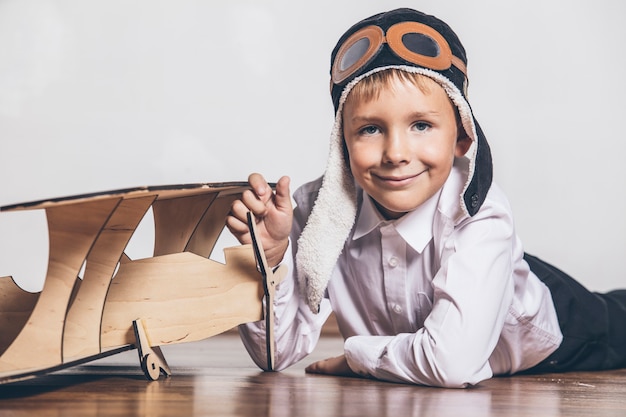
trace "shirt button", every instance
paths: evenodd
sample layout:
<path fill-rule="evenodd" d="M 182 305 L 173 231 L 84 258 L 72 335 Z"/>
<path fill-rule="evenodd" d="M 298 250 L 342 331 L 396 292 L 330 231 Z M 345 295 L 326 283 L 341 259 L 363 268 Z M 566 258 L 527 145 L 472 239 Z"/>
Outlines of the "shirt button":
<path fill-rule="evenodd" d="M 395 257 L 391 257 L 388 262 L 389 266 L 392 266 L 390 267 L 395 268 L 398 264 L 398 259 Z"/>
<path fill-rule="evenodd" d="M 401 306 L 397 304 L 394 304 L 393 307 L 392 306 L 394 312 L 398 314 L 402 313 L 403 310 Z"/>
<path fill-rule="evenodd" d="M 479 204 L 479 198 L 478 194 L 473 194 L 471 197 L 471 206 L 472 208 L 476 208 Z"/>

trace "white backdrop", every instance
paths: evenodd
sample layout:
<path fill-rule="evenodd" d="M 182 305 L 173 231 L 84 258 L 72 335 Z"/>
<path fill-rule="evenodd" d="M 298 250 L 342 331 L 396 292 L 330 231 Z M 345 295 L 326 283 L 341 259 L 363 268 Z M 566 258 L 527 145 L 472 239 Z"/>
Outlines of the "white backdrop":
<path fill-rule="evenodd" d="M 544 257 L 597 291 L 626 286 L 626 211 L 624 154 L 626 150 L 624 133 L 626 41 L 626 3 L 613 0 L 479 0 L 345 1 L 239 0 L 221 1 L 181 0 L 90 1 L 70 0 L 0 0 L 0 205 L 142 185 L 245 180 L 251 171 L 263 172 L 270 181 L 289 174 L 294 187 L 323 173 L 333 113 L 328 93 L 329 54 L 339 36 L 358 19 L 398 6 L 414 7 L 439 16 L 456 30 L 469 53 L 470 101 L 493 148 L 496 181 L 507 191 L 516 214 L 518 231 L 528 252 Z M 11 275 L 27 290 L 40 290 L 46 272 L 47 240 L 44 214 L 38 212 L 0 213 L 0 276 Z"/>

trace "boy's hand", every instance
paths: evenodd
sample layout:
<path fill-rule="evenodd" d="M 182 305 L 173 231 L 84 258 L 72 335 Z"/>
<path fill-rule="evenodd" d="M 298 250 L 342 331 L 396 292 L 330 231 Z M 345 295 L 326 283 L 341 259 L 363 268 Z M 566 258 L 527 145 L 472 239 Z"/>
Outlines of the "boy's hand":
<path fill-rule="evenodd" d="M 247 221 L 247 212 L 249 211 L 253 213 L 257 222 L 257 230 L 261 240 L 269 266 L 273 267 L 279 264 L 283 257 L 288 246 L 288 240 L 291 230 L 293 217 L 290 191 L 289 187 L 290 179 L 286 176 L 281 177 L 276 185 L 276 192 L 274 193 L 269 185 L 262 175 L 255 173 L 249 176 L 248 181 L 252 189 L 244 192 L 241 199 L 234 202 L 231 207 L 231 211 L 226 220 L 226 226 L 242 245 L 252 243 Z"/>
<path fill-rule="evenodd" d="M 359 377 L 359 375 L 352 371 L 347 362 L 344 355 L 326 359 L 314 363 L 305 368 L 305 372 L 309 373 L 330 375 L 352 377 Z"/>

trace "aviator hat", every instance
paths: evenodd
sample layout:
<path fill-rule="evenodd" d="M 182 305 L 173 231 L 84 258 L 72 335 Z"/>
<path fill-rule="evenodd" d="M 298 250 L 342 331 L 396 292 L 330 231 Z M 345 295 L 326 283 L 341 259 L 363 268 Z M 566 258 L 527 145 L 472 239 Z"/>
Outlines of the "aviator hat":
<path fill-rule="evenodd" d="M 393 68 L 430 77 L 442 87 L 458 110 L 464 130 L 472 140 L 472 145 L 466 155 L 469 160 L 469 175 L 459 201 L 462 209 L 469 216 L 475 215 L 484 201 L 492 180 L 492 160 L 489 146 L 467 100 L 467 60 L 465 50 L 457 36 L 447 24 L 435 17 L 410 9 L 402 8 L 374 15 L 355 24 L 340 38 L 331 55 L 331 95 L 335 110 L 335 121 L 331 135 L 329 155 L 320 190 L 306 225 L 299 239 L 296 257 L 296 269 L 301 290 L 311 310 L 317 313 L 333 269 L 354 224 L 357 211 L 356 187 L 343 153 L 342 114 L 343 105 L 351 89 L 360 81 L 376 72 Z"/>

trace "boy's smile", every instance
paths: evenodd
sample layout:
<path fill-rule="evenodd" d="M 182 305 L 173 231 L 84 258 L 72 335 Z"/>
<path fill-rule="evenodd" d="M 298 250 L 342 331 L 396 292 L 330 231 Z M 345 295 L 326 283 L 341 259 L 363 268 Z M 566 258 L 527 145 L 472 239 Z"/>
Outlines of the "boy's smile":
<path fill-rule="evenodd" d="M 435 82 L 423 76 L 424 91 L 413 82 L 393 76 L 374 98 L 367 100 L 356 99 L 349 95 L 343 110 L 343 132 L 349 156 L 350 168 L 356 181 L 375 201 L 380 211 L 386 219 L 395 219 L 416 208 L 438 192 L 448 178 L 455 157 L 463 156 L 469 148 L 471 141 L 462 130 L 457 128 L 457 117 L 453 106 L 444 90 Z"/>

